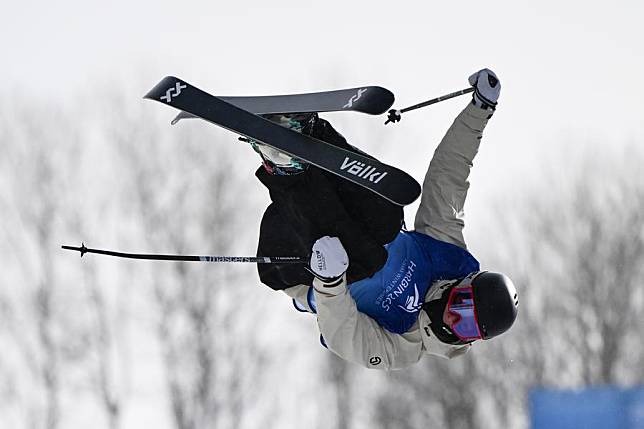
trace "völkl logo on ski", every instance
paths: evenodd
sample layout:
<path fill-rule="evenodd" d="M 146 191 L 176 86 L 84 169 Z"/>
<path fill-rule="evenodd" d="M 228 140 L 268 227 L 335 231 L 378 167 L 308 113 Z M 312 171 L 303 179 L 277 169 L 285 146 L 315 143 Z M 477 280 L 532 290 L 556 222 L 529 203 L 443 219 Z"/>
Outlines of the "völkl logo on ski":
<path fill-rule="evenodd" d="M 170 103 L 173 97 L 176 97 L 180 95 L 182 89 L 186 89 L 187 87 L 186 85 L 182 85 L 180 82 L 176 82 L 176 85 L 167 89 L 165 96 L 161 96 L 159 99 L 164 100 L 168 103 Z M 174 95 L 173 93 L 174 90 Z"/>
<path fill-rule="evenodd" d="M 371 166 L 361 162 L 354 160 L 350 160 L 349 156 L 345 158 L 340 168 L 342 170 L 347 170 L 347 172 L 360 178 L 368 180 L 371 182 L 376 183 L 380 182 L 387 174 L 387 172 L 381 172 L 377 171 L 376 167 Z"/>
<path fill-rule="evenodd" d="M 343 108 L 348 109 L 353 107 L 353 103 L 359 100 L 364 93 L 368 91 L 367 90 L 366 88 L 364 89 L 359 89 L 357 93 L 351 97 L 348 101 L 343 107 Z"/>

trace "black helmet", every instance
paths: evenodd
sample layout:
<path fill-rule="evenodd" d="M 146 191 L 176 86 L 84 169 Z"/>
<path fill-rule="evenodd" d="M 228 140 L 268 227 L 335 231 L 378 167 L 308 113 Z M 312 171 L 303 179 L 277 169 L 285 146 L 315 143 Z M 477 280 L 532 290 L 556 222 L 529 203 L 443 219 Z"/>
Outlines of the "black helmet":
<path fill-rule="evenodd" d="M 472 282 L 472 288 L 475 305 L 476 316 L 481 333 L 483 339 L 489 339 L 501 334 L 509 329 L 512 325 L 517 316 L 518 296 L 514 285 L 510 278 L 503 274 L 499 273 L 484 271 L 476 275 Z"/>

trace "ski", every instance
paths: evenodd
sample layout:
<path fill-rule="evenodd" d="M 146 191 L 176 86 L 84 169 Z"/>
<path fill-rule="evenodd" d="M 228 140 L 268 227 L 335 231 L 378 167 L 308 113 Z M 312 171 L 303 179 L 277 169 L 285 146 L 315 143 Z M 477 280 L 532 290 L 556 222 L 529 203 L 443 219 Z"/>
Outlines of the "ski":
<path fill-rule="evenodd" d="M 225 96 L 217 97 L 222 100 L 255 114 L 278 114 L 347 111 L 352 111 L 374 115 L 385 113 L 394 103 L 394 94 L 387 89 L 377 86 L 366 86 L 362 87 L 321 92 L 285 95 L 263 96 L 251 96 L 229 97 Z M 173 126 L 182 119 L 197 117 L 189 112 L 182 111 L 171 122 Z"/>
<path fill-rule="evenodd" d="M 257 141 L 330 172 L 359 185 L 398 205 L 409 205 L 420 195 L 421 188 L 418 182 L 404 171 L 380 162 L 367 156 L 335 146 L 288 129 L 209 94 L 175 77 L 169 76 L 163 79 L 151 90 L 144 97 L 192 114 L 207 121 L 250 139 Z"/>

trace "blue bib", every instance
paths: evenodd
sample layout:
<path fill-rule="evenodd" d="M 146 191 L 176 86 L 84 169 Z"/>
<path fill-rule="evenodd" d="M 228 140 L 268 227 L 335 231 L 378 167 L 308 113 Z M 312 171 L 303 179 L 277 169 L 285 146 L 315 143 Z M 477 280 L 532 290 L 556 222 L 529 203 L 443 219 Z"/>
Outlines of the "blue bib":
<path fill-rule="evenodd" d="M 475 271 L 479 271 L 479 263 L 468 251 L 455 245 L 437 240 L 421 233 L 401 231 L 393 241 L 385 246 L 388 252 L 388 258 L 385 266 L 371 277 L 349 284 L 349 291 L 356 303 L 359 311 L 368 315 L 390 332 L 401 334 L 408 331 L 416 321 L 426 293 L 435 281 L 462 278 Z"/>

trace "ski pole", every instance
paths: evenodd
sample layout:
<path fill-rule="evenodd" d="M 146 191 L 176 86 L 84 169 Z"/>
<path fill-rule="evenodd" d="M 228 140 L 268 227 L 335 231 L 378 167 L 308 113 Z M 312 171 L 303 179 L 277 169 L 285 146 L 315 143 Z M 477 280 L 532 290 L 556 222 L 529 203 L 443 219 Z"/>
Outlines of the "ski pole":
<path fill-rule="evenodd" d="M 403 109 L 398 110 L 394 109 L 389 110 L 388 115 L 388 119 L 385 123 L 385 125 L 391 122 L 395 123 L 401 120 L 401 114 L 409 111 L 421 108 L 427 106 L 449 99 L 462 95 L 473 92 L 475 88 L 472 87 L 465 89 L 435 98 Z"/>
<path fill-rule="evenodd" d="M 210 262 L 216 262 L 220 263 L 231 262 L 262 263 L 266 264 L 289 263 L 298 263 L 309 264 L 309 258 L 298 256 L 251 256 L 247 257 L 241 256 L 205 256 L 183 255 L 144 254 L 126 253 L 107 250 L 88 248 L 82 243 L 81 247 L 67 246 L 63 245 L 62 248 L 66 250 L 79 251 L 82 258 L 85 253 L 92 253 L 132 259 L 179 261 Z"/>

